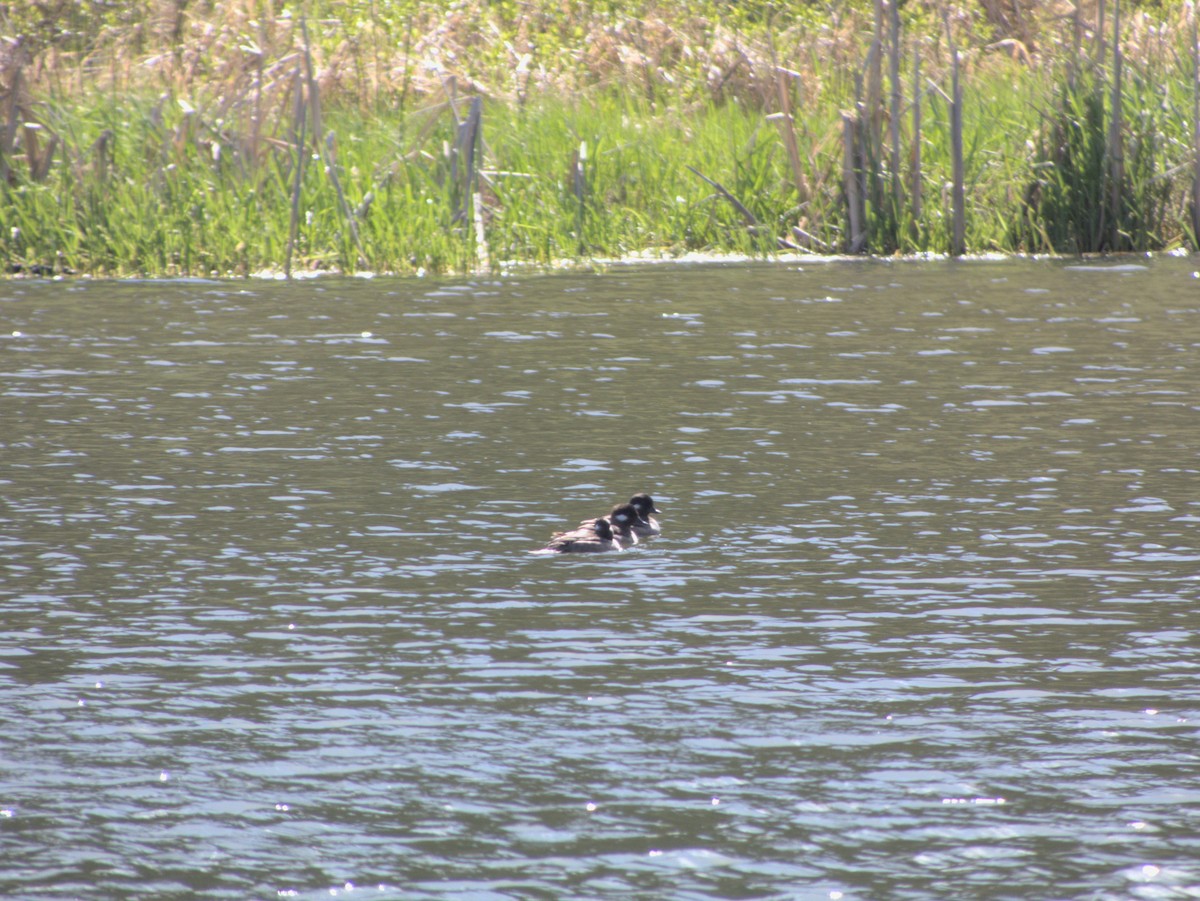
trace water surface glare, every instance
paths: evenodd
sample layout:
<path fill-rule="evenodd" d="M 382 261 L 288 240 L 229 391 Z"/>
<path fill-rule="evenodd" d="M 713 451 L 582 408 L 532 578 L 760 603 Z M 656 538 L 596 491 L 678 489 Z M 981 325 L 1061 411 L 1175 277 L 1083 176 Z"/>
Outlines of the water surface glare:
<path fill-rule="evenodd" d="M 308 898 L 1023 898 L 1200 898 L 1200 496 L 1200 284 L 1193 259 L 1128 262 L 835 263 L 654 268 L 496 279 L 0 284 L 0 897 Z M 640 490 L 662 509 L 663 537 L 624 553 L 544 559 L 525 552 Z"/>

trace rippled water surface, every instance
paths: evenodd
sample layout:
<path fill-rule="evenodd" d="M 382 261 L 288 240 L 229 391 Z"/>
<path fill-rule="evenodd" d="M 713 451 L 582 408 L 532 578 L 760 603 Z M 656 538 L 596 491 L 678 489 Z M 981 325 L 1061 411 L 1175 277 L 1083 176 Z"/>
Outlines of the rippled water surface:
<path fill-rule="evenodd" d="M 1200 364 L 1200 285 L 1194 260 L 1129 262 L 840 263 L 647 269 L 492 280 L 0 284 L 0 897 L 218 898 L 1200 898 Z M 663 537 L 621 554 L 546 559 L 527 555 L 551 534 L 640 491 L 652 493 L 662 511 Z"/>

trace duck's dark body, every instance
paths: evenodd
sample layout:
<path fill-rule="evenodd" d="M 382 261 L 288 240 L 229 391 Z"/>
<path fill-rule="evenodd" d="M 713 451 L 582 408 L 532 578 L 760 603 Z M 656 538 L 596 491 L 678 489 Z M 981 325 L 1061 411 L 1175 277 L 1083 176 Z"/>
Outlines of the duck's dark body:
<path fill-rule="evenodd" d="M 637 494 L 632 497 L 629 503 L 617 505 L 603 518 L 609 522 L 623 547 L 628 547 L 661 534 L 661 528 L 651 514 L 659 512 L 652 498 L 646 494 Z M 585 520 L 580 526 L 588 525 L 592 520 Z"/>
<path fill-rule="evenodd" d="M 594 553 L 621 550 L 621 544 L 616 537 L 608 521 L 601 517 L 572 531 L 556 533 L 545 547 L 530 553 L 539 554 L 586 553 Z"/>

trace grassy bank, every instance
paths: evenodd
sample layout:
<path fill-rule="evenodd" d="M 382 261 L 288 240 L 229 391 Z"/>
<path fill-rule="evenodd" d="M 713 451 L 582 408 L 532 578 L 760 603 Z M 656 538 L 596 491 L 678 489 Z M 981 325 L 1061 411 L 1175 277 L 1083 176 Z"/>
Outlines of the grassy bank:
<path fill-rule="evenodd" d="M 849 3 L 779 9 L 767 3 L 665 5 L 605 2 L 459 2 L 312 3 L 296 9 L 262 1 L 91 6 L 64 2 L 0 8 L 7 38 L 0 52 L 0 256 L 9 272 L 138 275 L 245 274 L 261 270 L 476 271 L 513 261 L 546 264 L 651 251 L 936 253 L 955 252 L 1075 252 L 1195 248 L 1195 22 L 1182 6 L 1107 4 L 1065 15 L 1043 3 L 963 4 L 942 18 L 933 4 Z"/>

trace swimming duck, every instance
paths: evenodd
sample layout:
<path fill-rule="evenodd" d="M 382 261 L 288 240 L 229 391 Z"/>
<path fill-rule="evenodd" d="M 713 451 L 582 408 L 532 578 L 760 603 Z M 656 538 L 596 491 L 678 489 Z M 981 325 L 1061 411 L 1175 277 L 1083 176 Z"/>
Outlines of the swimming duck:
<path fill-rule="evenodd" d="M 661 535 L 661 528 L 651 513 L 659 513 L 652 498 L 645 493 L 634 495 L 628 504 L 617 504 L 604 518 L 611 524 L 619 542 L 625 547 L 632 546 L 642 540 Z M 580 525 L 585 527 L 590 525 L 591 520 L 584 520 Z"/>
<path fill-rule="evenodd" d="M 629 547 L 638 543 L 639 539 L 638 526 L 640 521 L 639 514 L 632 504 L 616 505 L 604 519 L 609 525 L 614 536 L 622 547 Z"/>
<path fill-rule="evenodd" d="M 643 492 L 633 496 L 628 503 L 633 507 L 638 514 L 639 520 L 633 527 L 636 534 L 643 539 L 657 536 L 661 534 L 661 529 L 658 523 L 651 514 L 660 513 L 651 497 Z"/>
<path fill-rule="evenodd" d="M 570 531 L 556 533 L 544 548 L 530 552 L 534 554 L 590 553 L 621 550 L 622 546 L 609 523 L 605 518 L 598 518 L 588 524 Z"/>

